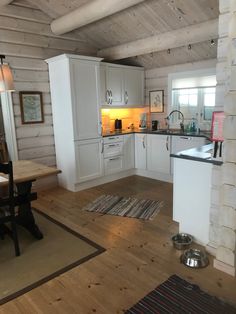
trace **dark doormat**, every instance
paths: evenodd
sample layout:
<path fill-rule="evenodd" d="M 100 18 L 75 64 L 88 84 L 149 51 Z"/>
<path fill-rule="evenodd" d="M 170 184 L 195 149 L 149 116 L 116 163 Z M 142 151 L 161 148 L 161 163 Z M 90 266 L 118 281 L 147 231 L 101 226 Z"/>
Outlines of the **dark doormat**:
<path fill-rule="evenodd" d="M 34 210 L 34 216 L 44 235 L 43 240 L 36 240 L 24 229 L 20 227 L 18 228 L 21 256 L 15 257 L 14 253 L 14 248 L 12 240 L 6 235 L 4 240 L 0 240 L 0 305 L 19 296 L 65 272 L 83 263 L 105 251 L 105 249 L 100 246 L 41 212 Z"/>
<path fill-rule="evenodd" d="M 129 314 L 157 314 L 161 313 L 184 314 L 236 314 L 236 308 L 235 308 L 219 299 L 208 294 L 203 291 L 196 285 L 194 285 L 182 279 L 176 275 L 173 275 L 166 281 L 159 286 L 154 290 L 147 295 L 131 308 L 124 313 Z"/>

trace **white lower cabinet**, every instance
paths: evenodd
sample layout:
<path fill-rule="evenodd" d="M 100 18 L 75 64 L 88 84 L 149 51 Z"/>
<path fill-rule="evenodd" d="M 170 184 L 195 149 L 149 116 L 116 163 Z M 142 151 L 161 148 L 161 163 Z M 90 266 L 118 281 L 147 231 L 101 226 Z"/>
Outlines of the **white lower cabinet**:
<path fill-rule="evenodd" d="M 147 166 L 147 135 L 145 134 L 135 134 L 135 168 L 139 169 L 146 170 Z"/>
<path fill-rule="evenodd" d="M 76 175 L 77 183 L 79 183 L 98 178 L 103 175 L 103 165 L 102 142 L 102 138 L 96 139 L 86 140 L 75 142 L 76 169 Z"/>
<path fill-rule="evenodd" d="M 148 134 L 147 137 L 147 170 L 152 171 L 153 171 L 165 174 L 170 174 L 170 154 L 171 136 L 167 135 L 154 135 Z"/>
<path fill-rule="evenodd" d="M 135 164 L 135 157 L 134 146 L 135 148 L 134 139 L 134 134 L 126 134 L 128 135 L 123 135 L 124 141 L 123 148 L 124 166 L 124 170 L 128 170 L 134 168 Z"/>
<path fill-rule="evenodd" d="M 103 141 L 104 141 L 104 145 L 103 149 L 104 153 L 104 174 L 107 175 L 113 174 L 122 171 L 124 166 L 123 157 L 124 137 L 125 136 L 111 136 L 109 137 L 105 137 Z"/>
<path fill-rule="evenodd" d="M 105 175 L 107 175 L 119 172 L 123 170 L 123 156 L 113 156 L 115 157 L 105 158 L 104 161 L 104 165 Z"/>

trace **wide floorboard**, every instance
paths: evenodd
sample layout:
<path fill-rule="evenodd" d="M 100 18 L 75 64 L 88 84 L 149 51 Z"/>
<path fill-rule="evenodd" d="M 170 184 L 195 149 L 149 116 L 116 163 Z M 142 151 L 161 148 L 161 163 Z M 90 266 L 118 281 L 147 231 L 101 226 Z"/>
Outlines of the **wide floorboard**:
<path fill-rule="evenodd" d="M 189 281 L 199 285 L 202 289 L 231 303 L 236 305 L 236 279 L 213 268 L 211 259 L 211 265 L 204 269 L 195 270 L 186 267 L 179 262 L 180 252 L 173 248 L 170 238 L 178 229 L 178 224 L 172 221 L 172 184 L 166 183 L 137 176 L 133 176 L 79 192 L 74 193 L 58 188 L 40 193 L 38 200 L 34 202 L 34 206 L 104 247 L 106 252 L 29 292 L 1 306 L 0 313 L 10 314 L 15 313 L 72 313 L 96 313 L 109 314 L 122 313 L 171 275 L 176 274 Z M 113 194 L 165 201 L 165 206 L 153 221 L 144 221 L 136 219 L 104 215 L 82 211 L 82 207 L 102 194 Z"/>

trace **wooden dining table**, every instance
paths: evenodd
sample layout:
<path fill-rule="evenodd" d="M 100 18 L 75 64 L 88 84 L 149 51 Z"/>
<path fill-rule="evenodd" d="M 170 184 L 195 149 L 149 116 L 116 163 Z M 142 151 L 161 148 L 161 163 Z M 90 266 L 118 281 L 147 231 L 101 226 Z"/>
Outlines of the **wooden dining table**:
<path fill-rule="evenodd" d="M 37 239 L 43 239 L 43 234 L 40 229 L 37 225 L 34 218 L 31 205 L 31 200 L 37 199 L 37 194 L 35 193 L 32 194 L 32 183 L 38 179 L 58 174 L 61 172 L 58 168 L 50 167 L 28 160 L 13 161 L 13 177 L 17 192 L 17 196 L 18 208 L 17 223 L 25 228 Z M 7 176 L 1 173 L 0 174 L 0 188 L 8 184 Z"/>

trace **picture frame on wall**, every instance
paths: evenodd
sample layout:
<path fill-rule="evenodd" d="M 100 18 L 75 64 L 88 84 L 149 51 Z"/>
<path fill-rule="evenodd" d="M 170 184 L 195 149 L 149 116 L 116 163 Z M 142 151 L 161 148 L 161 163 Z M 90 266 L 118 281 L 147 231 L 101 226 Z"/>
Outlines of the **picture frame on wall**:
<path fill-rule="evenodd" d="M 32 91 L 34 92 L 28 91 L 22 91 L 20 93 L 19 91 L 20 101 L 21 116 L 22 124 L 26 124 L 43 123 L 44 121 L 43 103 L 42 98 L 42 92 Z"/>
<path fill-rule="evenodd" d="M 163 113 L 164 111 L 164 90 L 152 90 L 154 91 L 149 91 L 149 98 L 150 112 L 153 113 Z"/>

